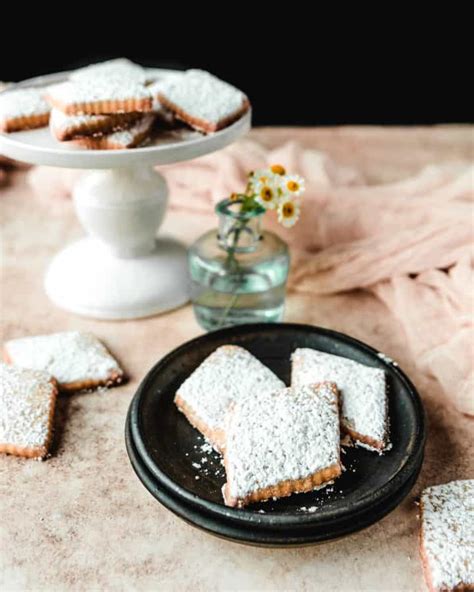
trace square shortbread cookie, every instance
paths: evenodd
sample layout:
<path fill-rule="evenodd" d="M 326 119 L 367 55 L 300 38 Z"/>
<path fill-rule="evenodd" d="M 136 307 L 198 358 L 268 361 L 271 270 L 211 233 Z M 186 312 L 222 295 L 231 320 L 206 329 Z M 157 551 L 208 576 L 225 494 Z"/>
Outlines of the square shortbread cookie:
<path fill-rule="evenodd" d="M 101 342 L 91 333 L 71 331 L 47 335 L 27 337 L 10 340 L 4 344 L 4 357 L 6 362 L 20 367 L 46 371 L 57 380 L 60 390 L 69 391 L 75 391 L 102 386 L 110 386 L 121 383 L 124 378 L 123 370 Z"/>
<path fill-rule="evenodd" d="M 75 145 L 94 150 L 117 150 L 137 147 L 149 139 L 152 131 L 155 120 L 155 114 L 145 114 L 139 120 L 132 123 L 125 129 L 106 134 L 93 136 L 78 136 L 70 141 Z"/>
<path fill-rule="evenodd" d="M 41 458 L 47 455 L 52 436 L 52 431 L 55 403 L 57 392 L 56 384 L 50 375 L 45 372 L 12 367 L 0 362 L 0 452 L 31 458 Z"/>
<path fill-rule="evenodd" d="M 192 425 L 202 432 L 217 449 L 222 451 L 225 445 L 225 425 L 226 415 L 231 404 L 245 396 L 258 397 L 264 392 L 282 388 L 286 385 L 268 368 L 245 349 L 237 346 L 226 345 L 220 347 L 208 357 L 202 363 L 187 379 L 179 388 L 175 397 L 175 402 L 179 410 L 185 415 Z"/>
<path fill-rule="evenodd" d="M 144 116 L 138 113 L 129 113 L 105 115 L 68 115 L 57 109 L 52 109 L 50 120 L 50 128 L 53 136 L 60 141 L 67 141 L 73 139 L 78 136 L 92 136 L 106 134 L 127 129 L 135 122 Z"/>
<path fill-rule="evenodd" d="M 341 423 L 343 430 L 362 446 L 382 452 L 388 446 L 388 404 L 386 390 L 386 379 L 385 372 L 381 369 L 369 367 L 349 359 L 307 348 L 301 348 L 295 350 L 292 356 L 292 386 L 329 381 L 335 382 L 340 393 L 342 406 Z"/>
<path fill-rule="evenodd" d="M 8 91 L 0 94 L 0 131 L 11 132 L 42 127 L 48 125 L 50 110 L 50 106 L 43 97 L 44 89 L 29 88 Z"/>
<path fill-rule="evenodd" d="M 81 81 L 67 81 L 49 87 L 45 94 L 47 101 L 54 107 L 69 115 L 144 112 L 152 111 L 153 105 L 152 96 L 146 86 L 134 80 L 125 80 L 114 78 L 98 77 Z"/>
<path fill-rule="evenodd" d="M 425 576 L 430 592 L 474 590 L 474 480 L 460 480 L 441 485 L 429 487 L 422 492 L 421 499 L 421 554 Z"/>
<path fill-rule="evenodd" d="M 338 395 L 336 386 L 330 382 L 316 385 L 304 385 L 300 387 L 260 393 L 253 397 L 248 397 L 235 404 L 229 415 L 224 456 L 227 479 L 223 492 L 226 505 L 242 507 L 249 503 L 287 496 L 294 493 L 311 491 L 332 481 L 341 474 Z"/>
<path fill-rule="evenodd" d="M 250 104 L 246 95 L 236 88 L 205 71 L 192 69 L 187 71 L 182 75 L 165 82 L 158 95 L 160 102 L 180 119 L 195 129 L 207 133 L 214 132 L 225 127 L 233 122 L 249 109 Z"/>

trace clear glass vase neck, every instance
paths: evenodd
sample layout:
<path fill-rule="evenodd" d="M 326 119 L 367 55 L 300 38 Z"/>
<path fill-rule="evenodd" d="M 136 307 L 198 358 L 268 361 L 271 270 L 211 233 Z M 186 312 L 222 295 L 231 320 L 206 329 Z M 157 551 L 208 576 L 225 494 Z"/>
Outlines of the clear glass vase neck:
<path fill-rule="evenodd" d="M 221 248 L 237 253 L 243 253 L 255 251 L 258 247 L 262 237 L 262 232 L 261 227 L 263 214 L 265 213 L 265 209 L 257 204 L 250 209 L 245 209 L 245 203 L 243 199 L 226 199 L 219 202 L 216 207 L 216 212 L 219 218 L 218 241 Z"/>

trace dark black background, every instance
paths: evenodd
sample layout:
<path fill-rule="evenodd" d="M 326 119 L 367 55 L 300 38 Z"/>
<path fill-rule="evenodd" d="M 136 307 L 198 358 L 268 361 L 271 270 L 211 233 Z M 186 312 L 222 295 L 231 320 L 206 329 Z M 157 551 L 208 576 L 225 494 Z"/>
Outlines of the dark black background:
<path fill-rule="evenodd" d="M 225 51 L 219 43 L 205 58 L 197 46 L 190 47 L 184 58 L 160 57 L 166 54 L 161 45 L 148 44 L 143 51 L 132 43 L 119 45 L 102 44 L 92 36 L 86 42 L 62 44 L 60 52 L 56 47 L 50 49 L 36 45 L 33 51 L 16 53 L 11 59 L 0 60 L 0 80 L 19 80 L 38 75 L 72 68 L 103 59 L 125 56 L 144 65 L 185 69 L 191 67 L 203 68 L 236 85 L 249 95 L 254 109 L 253 125 L 319 125 L 374 124 L 403 125 L 472 122 L 472 92 L 470 88 L 470 68 L 459 59 L 466 56 L 463 48 L 448 54 L 443 46 L 438 52 L 420 42 L 415 49 L 403 53 L 397 45 L 394 51 L 387 51 L 379 44 L 374 44 L 364 51 L 350 44 L 340 53 L 330 46 L 312 48 L 307 43 L 304 48 L 295 46 L 281 54 L 254 52 L 244 54 L 240 50 L 241 39 L 235 39 L 230 53 Z"/>

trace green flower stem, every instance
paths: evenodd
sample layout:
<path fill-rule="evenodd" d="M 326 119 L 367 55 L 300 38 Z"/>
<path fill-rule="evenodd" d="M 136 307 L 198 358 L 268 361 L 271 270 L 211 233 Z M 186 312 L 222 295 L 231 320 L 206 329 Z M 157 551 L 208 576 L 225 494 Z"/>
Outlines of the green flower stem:
<path fill-rule="evenodd" d="M 233 226 L 229 232 L 234 232 L 233 244 L 229 249 L 225 264 L 226 267 L 234 274 L 239 274 L 240 266 L 235 255 L 235 251 L 241 232 L 247 223 L 245 220 L 239 220 L 237 224 Z M 221 318 L 218 324 L 218 328 L 221 328 L 224 324 L 230 312 L 235 305 L 238 299 L 237 287 L 235 291 L 230 299 L 228 304 L 224 310 Z M 252 210 L 255 203 L 253 197 L 242 196 L 244 200 L 241 208 L 241 212 L 247 212 Z"/>
<path fill-rule="evenodd" d="M 231 298 L 227 306 L 224 311 L 222 316 L 218 324 L 218 328 L 222 328 L 224 325 L 225 321 L 229 314 L 232 309 L 236 303 L 238 299 L 238 294 L 234 293 Z"/>

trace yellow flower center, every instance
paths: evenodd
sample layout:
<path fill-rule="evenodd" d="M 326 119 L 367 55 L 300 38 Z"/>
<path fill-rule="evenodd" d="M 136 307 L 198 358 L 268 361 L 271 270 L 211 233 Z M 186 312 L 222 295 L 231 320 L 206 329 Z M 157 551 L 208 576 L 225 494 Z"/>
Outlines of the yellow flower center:
<path fill-rule="evenodd" d="M 300 187 L 299 183 L 293 180 L 289 180 L 287 183 L 287 187 L 290 192 L 296 192 L 298 191 Z"/>
<path fill-rule="evenodd" d="M 278 164 L 275 164 L 271 166 L 271 171 L 275 174 L 280 175 L 284 175 L 286 174 L 286 170 L 285 169 L 282 165 Z"/>
<path fill-rule="evenodd" d="M 237 193 L 232 193 L 230 197 L 230 200 L 235 201 L 239 199 L 239 197 Z"/>
<path fill-rule="evenodd" d="M 283 217 L 288 218 L 292 217 L 293 216 L 295 211 L 295 207 L 293 203 L 291 202 L 287 202 L 282 206 L 282 211 Z"/>
<path fill-rule="evenodd" d="M 273 198 L 273 192 L 271 188 L 267 186 L 266 186 L 262 188 L 260 192 L 260 196 L 263 201 L 268 202 L 272 200 Z"/>
<path fill-rule="evenodd" d="M 266 183 L 268 181 L 268 177 L 266 176 L 261 176 L 259 179 L 260 182 L 262 183 Z"/>

